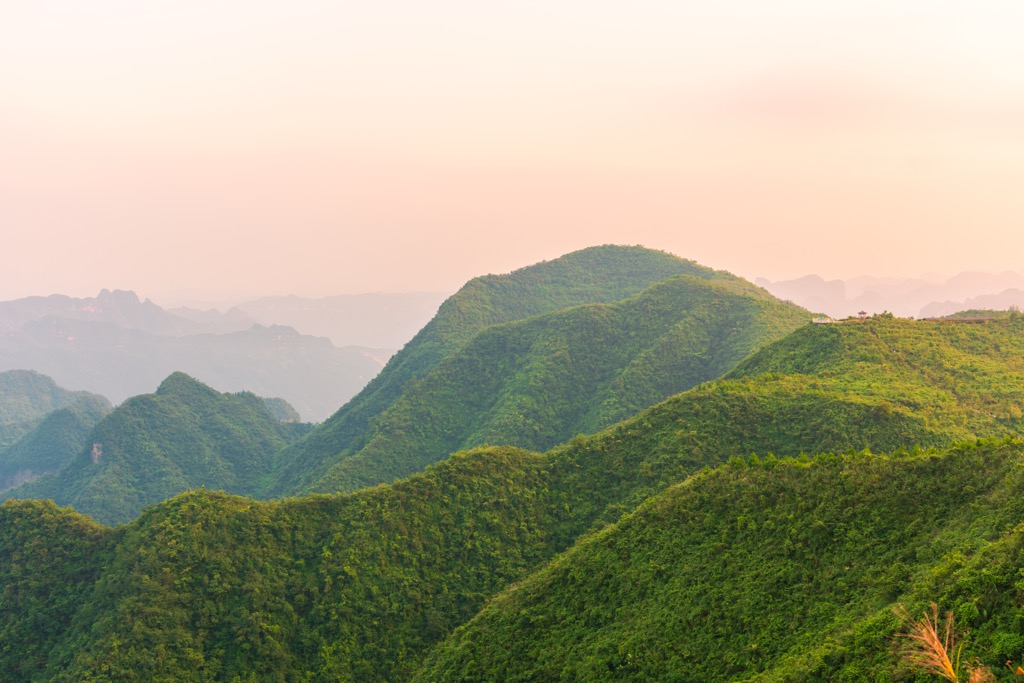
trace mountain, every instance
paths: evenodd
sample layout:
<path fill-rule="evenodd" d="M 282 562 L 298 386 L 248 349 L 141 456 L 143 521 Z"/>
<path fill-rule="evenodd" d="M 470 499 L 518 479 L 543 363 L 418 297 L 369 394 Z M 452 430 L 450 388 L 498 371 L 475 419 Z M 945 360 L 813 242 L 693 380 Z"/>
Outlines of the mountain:
<path fill-rule="evenodd" d="M 103 401 L 102 397 L 80 391 L 69 391 L 59 386 L 49 377 L 30 370 L 10 370 L 0 373 L 0 450 L 8 447 L 26 435 L 48 414 L 56 410 L 69 406 L 82 399 Z"/>
<path fill-rule="evenodd" d="M 976 657 L 995 671 L 1021 656 L 1019 580 L 1024 542 L 1024 499 L 1018 494 L 1024 484 L 1024 442 L 1013 440 L 961 447 L 945 452 L 878 456 L 866 454 L 798 460 L 744 461 L 696 476 L 651 499 L 613 525 L 587 538 L 526 580 L 504 591 L 433 653 L 414 680 L 435 682 L 592 681 L 880 681 L 909 680 L 894 643 L 900 623 L 892 608 L 903 603 L 918 614 L 931 599 L 954 608 L 960 626 L 971 629 L 964 662 Z"/>
<path fill-rule="evenodd" d="M 263 502 L 207 490 L 189 491 L 154 505 L 123 526 L 111 529 L 50 503 L 9 499 L 0 508 L 0 643 L 0 668 L 27 680 L 412 680 L 530 680 L 619 677 L 640 680 L 891 680 L 908 677 L 893 670 L 891 605 L 901 600 L 915 609 L 935 598 L 951 605 L 970 624 L 978 657 L 1019 659 L 1020 547 L 1024 361 L 1024 319 L 1011 315 L 982 324 L 913 321 L 884 316 L 833 325 L 805 325 L 739 361 L 722 379 L 707 381 L 589 436 L 578 435 L 542 454 L 502 445 L 458 453 L 406 479 L 341 495 L 317 495 Z M 545 360 L 576 349 L 573 334 L 614 341 L 617 329 L 633 330 L 639 348 L 651 340 L 672 340 L 644 357 L 642 378 L 681 373 L 675 358 L 719 358 L 725 344 L 700 352 L 712 319 L 751 321 L 750 310 L 789 310 L 735 277 L 670 275 L 608 302 L 564 307 L 495 325 L 482 322 L 475 334 L 407 357 L 428 365 L 373 422 L 376 429 L 399 414 L 392 406 L 440 406 L 444 387 L 466 386 L 456 370 L 472 358 L 490 359 L 466 374 L 486 389 L 487 374 L 516 376 L 498 400 L 551 374 Z M 75 505 L 105 505 L 125 520 L 138 484 L 176 470 L 235 475 L 228 483 L 179 477 L 184 484 L 260 489 L 296 449 L 275 450 L 292 435 L 255 396 L 228 397 L 176 374 L 154 395 L 127 402 L 96 427 L 89 448 L 59 474 L 29 484 L 38 487 L 77 470 L 85 495 Z M 619 382 L 586 392 L 588 411 L 609 421 L 641 382 Z M 628 357 L 634 346 L 606 342 L 601 356 Z M 492 367 L 496 356 L 479 355 L 500 342 L 508 368 Z M 242 440 L 269 423 L 267 445 Z M 579 354 L 599 376 L 605 361 Z M 428 433 L 435 423 L 415 418 L 407 423 Z M 513 662 L 499 645 L 521 649 Z"/>
<path fill-rule="evenodd" d="M 808 322 L 806 311 L 778 302 L 745 282 L 713 281 L 681 274 L 661 281 L 633 296 L 611 304 L 588 304 L 488 328 L 443 361 L 403 393 L 375 422 L 373 433 L 360 449 L 334 464 L 312 488 L 323 491 L 350 490 L 406 476 L 451 453 L 487 443 L 509 444 L 532 450 L 546 450 L 580 433 L 593 433 L 686 389 L 723 375 L 754 349 Z"/>
<path fill-rule="evenodd" d="M 84 448 L 58 472 L 4 492 L 7 498 L 50 498 L 61 504 L 68 504 L 104 523 L 119 523 L 135 518 L 142 508 L 192 487 L 206 486 L 244 493 L 257 489 L 261 479 L 268 475 L 278 451 L 304 431 L 303 425 L 282 422 L 273 416 L 263 400 L 250 393 L 222 394 L 181 373 L 174 373 L 161 383 L 155 394 L 137 396 L 123 403 L 94 427 Z"/>
<path fill-rule="evenodd" d="M 194 322 L 166 311 L 149 300 L 141 301 L 135 293 L 130 291 L 103 289 L 96 298 L 76 298 L 62 295 L 38 296 L 9 301 L 0 302 L 0 330 L 15 331 L 26 323 L 50 317 L 68 320 L 107 323 L 125 329 L 130 329 L 155 335 L 177 336 L 208 331 Z"/>
<path fill-rule="evenodd" d="M 117 530 L 97 527 L 76 513 L 33 501 L 7 501 L 0 509 L 0 641 L 17 644 L 0 652 L 0 670 L 20 671 L 29 680 L 153 679 L 409 681 L 429 655 L 421 680 L 539 680 L 617 675 L 638 680 L 737 680 L 890 680 L 893 602 L 920 605 L 939 598 L 967 617 L 987 662 L 1024 647 L 1015 631 L 1021 514 L 1021 441 L 973 443 L 988 430 L 1021 431 L 1012 409 L 1021 394 L 997 391 L 1000 384 L 1020 386 L 1022 323 L 1009 319 L 981 325 L 914 322 L 882 318 L 843 325 L 805 327 L 749 358 L 727 379 L 702 384 L 590 437 L 579 436 L 545 454 L 498 446 L 458 454 L 408 479 L 343 495 L 294 498 L 264 503 L 200 489 L 162 502 Z M 940 446 L 965 437 L 973 444 L 942 453 L 916 444 Z M 516 661 L 490 644 L 512 646 Z M 848 455 L 801 456 L 827 450 Z M 469 623 L 435 651 L 456 627 Z"/>
<path fill-rule="evenodd" d="M 364 390 L 285 455 L 271 495 L 286 495 L 300 491 L 348 489 L 401 477 L 458 449 L 489 441 L 544 449 L 580 431 L 591 431 L 726 370 L 759 343 L 781 335 L 806 320 L 807 313 L 775 304 L 765 294 L 736 277 L 668 254 L 637 247 L 604 246 L 587 249 L 500 276 L 491 275 L 474 279 L 444 303 L 437 314 Z M 688 276 L 628 302 L 663 279 Z M 327 473 L 335 466 L 365 471 Z M 716 317 L 717 300 L 724 312 Z M 721 284 L 710 289 L 700 282 Z"/>
<path fill-rule="evenodd" d="M 72 403 L 48 414 L 26 434 L 9 446 L 0 450 L 0 491 L 28 482 L 44 474 L 57 471 L 82 450 L 93 427 L 112 410 L 106 398 L 93 395 L 86 395 L 78 398 Z"/>
<path fill-rule="evenodd" d="M 326 339 L 301 335 L 290 328 L 254 326 L 248 330 L 226 334 L 158 335 L 106 321 L 49 316 L 24 322 L 17 330 L 0 335 L 0 368 L 30 368 L 49 375 L 64 386 L 87 387 L 117 402 L 152 390 L 168 373 L 183 371 L 225 391 L 248 391 L 285 398 L 308 420 L 322 420 L 364 386 L 378 372 L 389 352 L 357 348 L 338 349 Z"/>
<path fill-rule="evenodd" d="M 811 310 L 821 311 L 838 318 L 856 315 L 861 309 L 870 313 L 891 312 L 899 316 L 918 317 L 937 317 L 968 308 L 986 308 L 1005 309 L 1010 305 L 1020 305 L 1021 298 L 1006 294 L 1008 289 L 1024 290 L 1024 276 L 1013 272 L 993 273 L 965 272 L 946 279 L 856 277 L 845 280 L 826 280 L 815 274 L 795 279 L 774 282 L 758 277 L 755 282 L 779 298 L 792 301 Z"/>
<path fill-rule="evenodd" d="M 967 298 L 961 301 L 950 301 L 934 302 L 924 307 L 921 311 L 922 317 L 940 317 L 952 315 L 965 309 L 999 311 L 1005 311 L 1009 309 L 1019 309 L 1024 306 L 1024 289 L 1012 288 L 997 293 L 980 295 Z"/>

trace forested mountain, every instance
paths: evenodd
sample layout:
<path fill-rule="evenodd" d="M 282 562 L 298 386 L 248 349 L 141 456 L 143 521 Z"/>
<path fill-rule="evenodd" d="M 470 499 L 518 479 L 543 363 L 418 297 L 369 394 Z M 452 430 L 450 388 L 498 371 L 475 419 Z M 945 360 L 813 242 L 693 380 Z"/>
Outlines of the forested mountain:
<path fill-rule="evenodd" d="M 55 472 L 79 453 L 86 444 L 90 433 L 97 423 L 112 410 L 106 398 L 86 393 L 67 406 L 51 412 L 16 442 L 0 450 L 0 491 L 28 482 L 46 473 Z"/>
<path fill-rule="evenodd" d="M 665 253 L 634 247 L 605 246 L 587 249 L 504 275 L 475 278 L 442 305 L 437 315 L 358 396 L 286 453 L 271 494 L 347 490 L 404 476 L 459 449 L 490 442 L 543 450 L 580 432 L 590 432 L 633 414 L 667 396 L 722 374 L 756 347 L 807 322 L 807 312 L 782 303 L 741 279 Z"/>
<path fill-rule="evenodd" d="M 222 394 L 181 373 L 174 373 L 162 382 L 155 394 L 143 395 L 129 399 L 96 425 L 88 437 L 88 443 L 59 471 L 3 493 L 6 498 L 49 498 L 70 505 L 104 523 L 124 522 L 133 518 L 145 507 L 192 487 L 205 486 L 241 493 L 254 491 L 269 473 L 275 457 L 286 444 L 303 433 L 305 425 L 283 422 L 273 415 L 265 402 L 251 393 Z"/>
<path fill-rule="evenodd" d="M 35 427 L 47 414 L 70 405 L 81 399 L 105 400 L 101 397 L 82 391 L 69 391 L 59 386 L 49 377 L 30 370 L 10 370 L 0 373 L 0 449 L 6 448 L 20 439 Z"/>
<path fill-rule="evenodd" d="M 959 447 L 947 452 L 898 453 L 887 457 L 864 453 L 811 459 L 742 461 L 696 476 L 651 499 L 617 523 L 584 540 L 524 582 L 505 591 L 433 653 L 414 680 L 426 682 L 611 681 L 919 681 L 898 657 L 895 635 L 902 625 L 892 609 L 900 603 L 919 613 L 933 600 L 953 609 L 961 629 L 970 629 L 961 661 L 979 660 L 989 669 L 1009 673 L 1003 664 L 1020 661 L 1024 646 L 1020 628 L 1022 591 L 1020 573 L 1024 560 L 1024 442 L 1014 440 Z"/>
<path fill-rule="evenodd" d="M 334 464 L 312 488 L 322 491 L 351 490 L 405 476 L 456 451 L 487 443 L 509 444 L 533 450 L 546 450 L 580 433 L 593 433 L 670 396 L 720 376 L 760 345 L 807 323 L 807 312 L 778 302 L 745 282 L 709 281 L 681 274 L 661 281 L 638 294 L 613 304 L 589 304 L 487 328 L 436 366 L 418 382 L 412 385 L 376 419 L 372 435 L 358 451 Z"/>
<path fill-rule="evenodd" d="M 956 609 L 973 629 L 971 653 L 993 663 L 1020 658 L 1019 593 L 1022 442 L 1013 439 L 939 452 L 917 447 L 1022 430 L 1012 385 L 1020 386 L 1024 325 L 1017 318 L 973 326 L 880 319 L 802 329 L 744 362 L 731 378 L 703 384 L 591 437 L 578 437 L 544 455 L 497 446 L 460 454 L 403 481 L 343 495 L 310 497 L 263 503 L 202 490 L 160 503 L 118 530 L 96 527 L 75 513 L 31 501 L 8 501 L 0 510 L 0 639 L 13 646 L 0 652 L 0 665 L 28 680 L 345 680 L 378 681 L 425 680 L 899 680 L 890 637 L 898 625 L 889 608 L 898 600 L 915 607 L 935 598 Z M 421 664 L 432 648 L 479 612 L 476 618 Z M 799 456 L 825 450 L 851 453 L 844 456 Z M 886 457 L 859 453 L 864 447 L 894 453 Z"/>

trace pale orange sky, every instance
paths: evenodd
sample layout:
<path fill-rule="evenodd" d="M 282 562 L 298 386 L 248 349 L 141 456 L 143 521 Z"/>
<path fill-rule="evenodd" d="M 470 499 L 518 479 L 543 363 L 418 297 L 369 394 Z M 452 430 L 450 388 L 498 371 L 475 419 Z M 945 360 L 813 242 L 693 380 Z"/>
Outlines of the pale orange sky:
<path fill-rule="evenodd" d="M 162 303 L 188 298 L 223 299 L 282 293 L 319 296 L 349 292 L 453 289 L 475 274 L 505 271 L 596 243 L 644 244 L 752 277 L 952 274 L 964 270 L 1024 270 L 1024 3 L 977 0 L 771 0 L 588 2 L 524 1 L 351 2 L 203 0 L 52 0 L 0 4 L 0 221 L 5 266 L 0 271 L 0 299 L 57 292 L 86 297 L 103 288 L 131 288 Z"/>

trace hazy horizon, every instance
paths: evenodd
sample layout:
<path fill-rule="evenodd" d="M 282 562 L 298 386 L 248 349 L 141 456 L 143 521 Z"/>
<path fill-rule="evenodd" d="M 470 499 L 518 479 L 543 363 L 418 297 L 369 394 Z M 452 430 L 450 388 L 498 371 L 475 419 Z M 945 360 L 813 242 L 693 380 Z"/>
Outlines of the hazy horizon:
<path fill-rule="evenodd" d="M 383 290 L 339 292 L 331 294 L 320 294 L 304 295 L 291 292 L 255 293 L 223 292 L 219 295 L 204 296 L 203 292 L 187 290 L 147 292 L 128 287 L 106 286 L 94 291 L 84 291 L 80 293 L 60 291 L 40 292 L 10 299 L 0 299 L 0 302 L 23 298 L 61 295 L 84 299 L 94 298 L 103 290 L 114 291 L 118 290 L 134 292 L 141 301 L 149 300 L 165 309 L 179 308 L 216 309 L 223 313 L 236 306 L 264 299 L 295 297 L 302 299 L 319 300 L 340 297 L 364 297 L 376 295 L 442 295 L 446 297 L 454 293 L 472 277 L 491 274 L 504 274 L 511 271 L 476 273 L 457 285 L 448 289 L 420 290 L 409 289 L 389 291 Z M 928 273 L 921 275 L 904 274 L 884 275 L 857 274 L 850 277 L 829 277 L 820 273 L 808 272 L 788 277 L 773 279 L 758 275 L 734 273 L 754 283 L 767 280 L 773 285 L 786 284 L 817 277 L 827 282 L 840 281 L 847 285 L 860 280 L 915 282 L 931 285 L 941 285 L 962 275 L 1019 275 L 1024 280 L 1024 268 L 1016 270 L 998 271 L 964 271 L 947 274 Z M 529 263 L 510 269 L 513 270 L 534 264 Z M 714 268 L 713 264 L 700 264 Z"/>
<path fill-rule="evenodd" d="M 902 277 L 1019 270 L 1024 244 L 1024 110 L 1024 5 L 994 0 L 892 3 L 729 0 L 714 4 L 649 0 L 636 3 L 363 3 L 161 0 L 148 3 L 51 1 L 0 7 L 0 211 L 5 259 L 0 300 L 55 293 L 93 297 L 101 289 L 130 289 L 165 306 L 184 301 L 228 301 L 287 294 L 319 298 L 351 292 L 451 292 L 476 275 L 505 272 L 596 244 L 643 244 L 746 277 L 785 281 L 813 273 L 832 280 L 864 275 Z"/>

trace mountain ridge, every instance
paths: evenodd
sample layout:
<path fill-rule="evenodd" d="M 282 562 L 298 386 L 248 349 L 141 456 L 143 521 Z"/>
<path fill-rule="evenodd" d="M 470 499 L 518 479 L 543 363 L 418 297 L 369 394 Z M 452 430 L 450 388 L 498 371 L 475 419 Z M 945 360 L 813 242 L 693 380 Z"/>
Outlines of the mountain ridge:
<path fill-rule="evenodd" d="M 474 278 L 443 304 L 435 317 L 388 364 L 366 388 L 284 455 L 276 483 L 266 492 L 271 495 L 286 495 L 310 489 L 333 465 L 358 453 L 372 441 L 387 410 L 396 411 L 407 385 L 414 391 L 447 359 L 452 359 L 478 336 L 499 325 L 526 321 L 538 316 L 585 304 L 608 304 L 635 295 L 669 277 L 681 274 L 716 282 L 742 282 L 736 276 L 707 268 L 673 255 L 643 248 L 605 245 L 570 253 L 556 260 L 534 264 L 505 275 L 490 275 Z M 427 457 L 434 460 L 473 442 L 450 440 Z M 769 295 L 751 285 L 735 285 L 761 297 Z M 374 483 L 388 479 L 379 477 L 375 480 L 363 478 L 358 483 Z M 470 389 L 473 382 L 467 375 L 461 386 Z M 478 358 L 478 371 L 485 366 Z M 408 474 L 408 467 L 397 474 Z M 572 434 L 561 434 L 563 440 Z"/>

